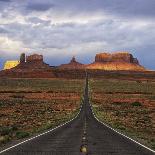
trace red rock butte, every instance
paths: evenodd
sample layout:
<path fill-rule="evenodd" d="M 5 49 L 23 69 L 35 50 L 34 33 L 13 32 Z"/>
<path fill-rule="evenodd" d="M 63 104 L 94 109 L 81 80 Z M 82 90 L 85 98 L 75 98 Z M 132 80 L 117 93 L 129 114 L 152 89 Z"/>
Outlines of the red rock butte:
<path fill-rule="evenodd" d="M 96 55 L 95 60 L 93 63 L 89 64 L 83 64 L 79 62 L 78 62 L 74 56 L 68 64 L 63 64 L 59 66 L 55 67 L 54 66 L 52 67 L 44 62 L 43 55 L 34 54 L 29 56 L 25 56 L 23 52 L 20 57 L 20 62 L 16 67 L 6 70 L 1 71 L 0 73 L 0 77 L 4 77 L 23 78 L 60 78 L 84 78 L 85 76 L 85 70 L 86 70 L 90 73 L 92 77 L 99 77 L 107 72 L 116 74 L 117 73 L 121 71 L 124 73 L 130 74 L 130 72 L 135 72 L 142 75 L 146 73 L 147 71 L 144 67 L 140 65 L 138 59 L 134 58 L 133 55 L 127 52 L 118 52 L 113 54 L 107 53 L 100 53 Z M 149 76 L 155 77 L 154 72 L 149 74 L 151 75 Z"/>
<path fill-rule="evenodd" d="M 23 53 L 20 58 L 20 63 L 15 67 L 11 69 L 5 70 L 0 72 L 0 77 L 23 78 L 48 78 L 55 77 L 52 71 L 52 67 L 51 67 L 43 61 L 43 56 L 41 55 L 35 54 L 28 56 L 25 57 L 25 54 Z"/>
<path fill-rule="evenodd" d="M 139 63 L 138 59 L 133 57 L 133 55 L 127 52 L 117 52 L 112 54 L 108 53 L 101 53 L 97 54 L 95 58 L 95 62 L 94 62 L 91 64 L 87 65 L 86 69 L 94 69 L 111 70 L 128 70 L 139 71 L 143 71 L 147 70 L 142 66 Z"/>
<path fill-rule="evenodd" d="M 51 70 L 51 67 L 43 61 L 43 55 L 33 54 L 34 55 L 26 56 L 26 57 L 25 61 L 20 61 L 20 64 L 18 65 L 14 68 L 12 69 L 17 70 L 26 70 L 30 71 L 41 70 Z"/>
<path fill-rule="evenodd" d="M 60 69 L 84 69 L 85 67 L 85 65 L 78 62 L 77 62 L 75 57 L 74 56 L 68 64 L 63 64 L 58 67 Z"/>

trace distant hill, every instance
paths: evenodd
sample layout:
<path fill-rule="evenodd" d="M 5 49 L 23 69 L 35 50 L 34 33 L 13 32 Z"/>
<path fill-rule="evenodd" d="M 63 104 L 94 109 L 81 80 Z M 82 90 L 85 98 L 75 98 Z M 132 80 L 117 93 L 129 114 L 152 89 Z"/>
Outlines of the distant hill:
<path fill-rule="evenodd" d="M 142 66 L 140 64 L 137 58 L 134 58 L 133 55 L 127 52 L 118 52 L 113 54 L 107 53 L 100 53 L 96 55 L 95 60 L 93 63 L 89 64 L 83 64 L 79 62 L 73 57 L 69 63 L 60 65 L 61 66 L 52 67 L 45 63 L 43 59 L 43 55 L 33 54 L 34 55 L 25 56 L 23 53 L 21 56 L 20 63 L 16 66 L 10 69 L 4 70 L 0 72 L 0 77 L 21 78 L 84 78 L 85 76 L 85 69 L 89 73 L 90 77 L 112 77 L 110 76 L 119 78 L 118 77 L 126 75 L 125 76 L 127 77 L 132 76 L 133 80 L 134 78 L 138 78 L 140 77 L 144 79 L 149 79 L 149 78 L 153 79 L 155 78 L 155 74 L 154 70 L 153 72 L 147 70 Z"/>
<path fill-rule="evenodd" d="M 74 56 L 68 64 L 63 64 L 58 67 L 60 69 L 85 69 L 85 65 L 78 62 Z"/>
<path fill-rule="evenodd" d="M 136 71 L 143 71 L 147 70 L 142 66 L 139 63 L 138 59 L 133 57 L 133 55 L 127 52 L 118 52 L 113 54 L 107 53 L 101 53 L 97 54 L 95 58 L 95 62 L 94 62 L 91 64 L 87 65 L 86 69 L 93 69 L 110 70 L 115 70 L 115 71 L 119 70 L 123 70 L 127 71 L 125 70 Z"/>

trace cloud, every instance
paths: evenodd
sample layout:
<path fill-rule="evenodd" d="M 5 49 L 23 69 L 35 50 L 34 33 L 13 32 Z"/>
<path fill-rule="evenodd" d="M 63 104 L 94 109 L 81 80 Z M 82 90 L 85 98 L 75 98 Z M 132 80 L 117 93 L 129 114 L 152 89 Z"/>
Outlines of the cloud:
<path fill-rule="evenodd" d="M 27 22 L 29 22 L 33 25 L 42 25 L 46 26 L 50 25 L 51 21 L 49 20 L 44 20 L 37 17 L 31 17 L 27 19 Z"/>
<path fill-rule="evenodd" d="M 26 9 L 34 11 L 46 11 L 50 9 L 51 8 L 55 7 L 55 5 L 51 3 L 49 3 L 46 1 L 29 1 L 26 7 Z"/>
<path fill-rule="evenodd" d="M 0 0 L 0 2 L 11 2 L 11 0 Z"/>
<path fill-rule="evenodd" d="M 5 34 L 9 32 L 4 28 L 0 27 L 0 34 Z"/>
<path fill-rule="evenodd" d="M 143 0 L 136 0 L 132 1 L 126 0 L 115 0 L 81 0 L 77 1 L 69 0 L 58 0 L 60 1 L 52 0 L 31 0 L 23 1 L 15 0 L 10 3 L 2 3 L 0 6 L 1 11 L 0 12 L 0 55 L 4 57 L 5 54 L 8 57 L 17 57 L 22 52 L 32 53 L 37 52 L 43 54 L 48 62 L 53 61 L 50 63 L 58 63 L 63 60 L 66 62 L 71 56 L 75 55 L 84 62 L 87 63 L 93 60 L 96 53 L 104 51 L 113 51 L 122 50 L 129 51 L 139 58 L 142 63 L 143 64 L 151 68 L 155 68 L 154 65 L 150 65 L 150 63 L 154 64 L 154 60 L 152 58 L 155 48 L 154 44 L 155 36 L 155 29 L 154 31 L 155 23 L 153 19 L 155 16 L 155 11 L 153 7 L 155 2 L 154 0 L 145 1 Z M 144 56 L 147 59 L 146 64 Z M 63 58 L 59 58 L 61 55 Z M 149 62 L 149 57 L 151 61 Z"/>

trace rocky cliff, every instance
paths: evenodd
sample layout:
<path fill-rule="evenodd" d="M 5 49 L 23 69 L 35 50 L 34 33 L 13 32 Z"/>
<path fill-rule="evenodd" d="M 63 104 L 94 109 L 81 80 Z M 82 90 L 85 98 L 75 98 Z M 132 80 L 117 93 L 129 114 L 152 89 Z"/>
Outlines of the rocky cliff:
<path fill-rule="evenodd" d="M 0 73 L 0 77 L 5 77 L 26 78 L 53 78 L 57 77 L 72 78 L 84 78 L 85 76 L 85 69 L 87 69 L 87 71 L 91 73 L 91 76 L 96 77 L 100 76 L 101 75 L 105 76 L 105 72 L 107 72 L 107 74 L 110 74 L 114 72 L 114 75 L 122 71 L 122 73 L 128 72 L 126 73 L 131 74 L 133 74 L 133 72 L 136 72 L 136 74 L 142 73 L 146 71 L 144 67 L 140 65 L 138 59 L 133 57 L 133 55 L 127 52 L 118 52 L 113 54 L 107 53 L 101 53 L 96 55 L 95 60 L 94 62 L 88 65 L 86 65 L 79 63 L 74 56 L 68 64 L 64 64 L 57 67 L 51 67 L 43 61 L 43 57 L 42 55 L 34 54 L 26 57 L 24 54 L 21 55 L 20 62 L 17 66 L 11 69 L 1 71 Z"/>
<path fill-rule="evenodd" d="M 102 63 L 109 62 L 118 62 L 133 63 L 139 65 L 139 63 L 137 59 L 133 57 L 133 55 L 127 52 L 120 52 L 112 54 L 108 53 L 103 53 L 97 54 L 95 58 L 95 62 L 104 62 Z"/>
<path fill-rule="evenodd" d="M 24 70 L 31 71 L 40 70 L 42 71 L 45 70 L 43 71 L 47 70 L 51 70 L 51 68 L 48 64 L 44 63 L 43 58 L 43 56 L 42 55 L 34 54 L 33 55 L 27 56 L 26 57 L 25 63 L 24 61 L 21 61 L 19 65 L 14 68 L 14 70 Z"/>
<path fill-rule="evenodd" d="M 13 77 L 20 78 L 18 77 L 22 78 L 24 77 L 25 78 L 43 78 L 54 77 L 52 70 L 52 69 L 48 64 L 44 63 L 43 58 L 43 57 L 44 56 L 35 54 L 33 55 L 27 56 L 25 62 L 22 56 L 21 60 L 20 58 L 20 63 L 16 66 L 13 68 L 0 72 L 0 78 L 1 76 L 4 77 Z"/>
<path fill-rule="evenodd" d="M 17 66 L 20 62 L 17 60 L 13 60 L 9 61 L 6 61 L 4 65 L 4 68 L 3 69 L 5 70 L 13 68 Z"/>
<path fill-rule="evenodd" d="M 95 69 L 112 70 L 129 70 L 140 71 L 144 71 L 145 69 L 144 67 L 140 65 L 138 59 L 133 57 L 133 55 L 127 52 L 119 52 L 111 54 L 109 53 L 101 53 L 97 54 L 95 58 L 95 62 L 86 66 L 87 69 Z"/>
<path fill-rule="evenodd" d="M 68 64 L 63 64 L 58 67 L 60 69 L 84 69 L 85 67 L 86 66 L 82 64 L 78 62 L 77 62 L 75 57 L 74 56 Z"/>

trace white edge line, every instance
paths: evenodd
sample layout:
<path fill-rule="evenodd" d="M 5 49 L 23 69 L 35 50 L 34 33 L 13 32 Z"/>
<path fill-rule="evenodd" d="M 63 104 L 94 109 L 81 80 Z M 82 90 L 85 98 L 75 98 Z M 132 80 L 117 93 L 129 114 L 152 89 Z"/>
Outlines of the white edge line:
<path fill-rule="evenodd" d="M 119 132 L 108 125 L 99 120 L 95 115 L 95 113 L 93 111 L 92 105 L 90 105 L 91 109 L 95 119 L 102 124 L 115 132 L 124 137 L 139 145 L 148 150 L 154 153 L 155 153 L 155 151 L 144 145 L 140 143 L 125 135 Z"/>
<path fill-rule="evenodd" d="M 35 139 L 46 134 L 51 132 L 69 123 L 76 119 L 79 115 L 81 111 L 83 104 L 83 102 L 80 107 L 80 109 L 77 115 L 73 118 L 65 123 L 58 126 L 50 130 L 40 134 L 31 138 L 21 142 L 8 148 L 1 151 L 0 154 L 1 154 L 10 150 L 18 146 L 30 141 Z"/>

